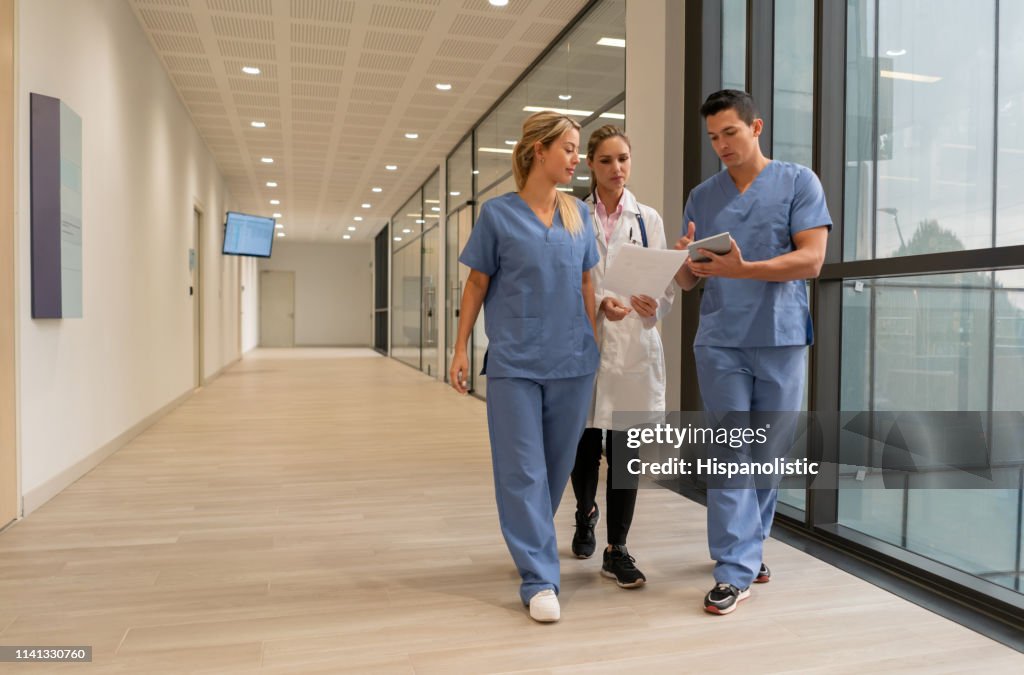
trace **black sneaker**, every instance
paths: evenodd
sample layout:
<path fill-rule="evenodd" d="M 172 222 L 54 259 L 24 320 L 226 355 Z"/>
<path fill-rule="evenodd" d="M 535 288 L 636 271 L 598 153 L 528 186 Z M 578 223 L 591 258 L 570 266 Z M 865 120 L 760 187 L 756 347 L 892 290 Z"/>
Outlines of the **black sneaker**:
<path fill-rule="evenodd" d="M 728 583 L 719 583 L 705 596 L 704 603 L 704 607 L 705 611 L 715 614 L 727 614 L 735 610 L 738 603 L 750 596 L 750 588 L 740 589 Z"/>
<path fill-rule="evenodd" d="M 753 581 L 753 583 L 767 583 L 770 581 L 771 575 L 770 569 L 763 563 L 762 563 L 759 570 L 757 575 Z"/>
<path fill-rule="evenodd" d="M 596 546 L 596 542 L 594 530 L 600 519 L 600 511 L 595 503 L 593 512 L 588 516 L 577 511 L 575 515 L 576 529 L 572 540 L 571 547 L 572 553 L 577 557 L 583 559 L 590 558 L 594 553 Z"/>
<path fill-rule="evenodd" d="M 645 575 L 635 567 L 635 559 L 629 555 L 625 546 L 614 545 L 611 551 L 605 550 L 603 557 L 603 562 L 601 574 L 606 577 L 615 579 L 618 586 L 622 588 L 636 588 L 645 584 L 646 580 Z"/>

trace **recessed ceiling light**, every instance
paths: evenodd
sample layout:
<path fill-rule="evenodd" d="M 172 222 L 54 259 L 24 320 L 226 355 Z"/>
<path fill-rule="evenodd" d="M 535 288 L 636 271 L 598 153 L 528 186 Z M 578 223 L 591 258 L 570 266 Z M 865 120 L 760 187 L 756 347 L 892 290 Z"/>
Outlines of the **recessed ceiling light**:
<path fill-rule="evenodd" d="M 407 228 L 405 229 L 403 229 L 402 232 L 407 234 L 412 232 L 412 230 Z"/>
<path fill-rule="evenodd" d="M 346 240 L 350 240 L 351 239 L 351 235 L 347 235 L 347 234 L 342 236 L 342 239 Z"/>
<path fill-rule="evenodd" d="M 607 46 L 625 48 L 626 44 L 624 38 L 620 38 L 602 37 L 597 41 L 596 45 Z"/>
<path fill-rule="evenodd" d="M 363 217 L 361 216 L 355 216 L 353 219 L 353 220 L 358 222 L 363 221 Z"/>
<path fill-rule="evenodd" d="M 385 169 L 389 171 L 394 171 L 398 169 L 397 165 L 390 164 L 385 166 Z"/>
<path fill-rule="evenodd" d="M 373 187 L 372 186 L 371 191 L 375 193 L 380 193 L 382 192 L 382 188 L 380 187 Z"/>
<path fill-rule="evenodd" d="M 472 173 L 473 175 L 477 175 L 479 174 L 479 170 L 473 170 Z"/>
<path fill-rule="evenodd" d="M 273 219 L 274 218 L 278 218 L 282 217 L 282 214 L 278 212 L 276 212 L 272 214 Z"/>
<path fill-rule="evenodd" d="M 450 194 L 450 196 L 459 196 L 461 193 L 458 191 L 452 191 L 448 194 Z"/>
<path fill-rule="evenodd" d="M 908 51 L 905 49 L 900 49 L 896 50 L 887 50 L 885 55 L 892 57 L 896 57 L 905 55 Z"/>
<path fill-rule="evenodd" d="M 563 101 L 567 101 L 572 99 L 572 95 L 570 94 L 559 94 L 558 98 Z"/>
<path fill-rule="evenodd" d="M 273 188 L 278 186 L 278 183 L 274 181 L 270 181 L 266 182 L 266 187 L 268 187 Z"/>
<path fill-rule="evenodd" d="M 434 206 L 436 207 L 431 207 L 432 211 L 437 212 L 441 211 L 440 210 L 440 207 L 438 207 Z"/>
<path fill-rule="evenodd" d="M 498 7 L 502 7 L 507 6 L 509 0 L 489 0 L 489 3 L 493 6 Z"/>
<path fill-rule="evenodd" d="M 395 238 L 394 236 L 394 241 L 402 241 L 402 237 L 400 237 L 396 236 Z"/>
<path fill-rule="evenodd" d="M 452 89 L 452 85 L 449 83 L 438 83 L 434 85 L 438 90 L 443 91 L 448 91 Z"/>
<path fill-rule="evenodd" d="M 261 72 L 258 67 L 250 66 L 246 66 L 241 69 L 243 73 L 251 75 L 257 75 Z"/>
<path fill-rule="evenodd" d="M 425 224 L 426 221 L 423 219 L 416 219 L 415 223 L 416 222 L 418 224 Z"/>
<path fill-rule="evenodd" d="M 274 199 L 273 199 L 268 202 L 272 205 L 278 205 L 280 204 L 280 200 Z"/>
<path fill-rule="evenodd" d="M 579 176 L 578 175 L 577 180 L 585 182 L 585 181 L 589 181 L 590 177 L 588 176 Z"/>
<path fill-rule="evenodd" d="M 361 206 L 363 209 L 367 209 L 371 208 L 371 204 L 369 203 L 365 203 L 361 204 Z"/>
<path fill-rule="evenodd" d="M 286 233 L 282 232 L 278 232 L 277 235 L 277 237 L 285 237 L 286 235 Z"/>
<path fill-rule="evenodd" d="M 347 229 L 349 231 L 357 231 L 357 227 L 353 226 L 348 226 Z"/>
<path fill-rule="evenodd" d="M 516 140 L 510 139 L 506 139 L 504 142 L 506 145 L 515 146 L 517 142 Z"/>
<path fill-rule="evenodd" d="M 250 123 L 252 127 L 257 128 L 263 128 L 267 127 L 266 122 L 254 120 Z"/>
<path fill-rule="evenodd" d="M 419 136 L 418 133 L 413 132 L 409 132 L 404 134 L 405 138 L 412 140 L 418 139 Z"/>
<path fill-rule="evenodd" d="M 277 223 L 275 226 L 276 229 L 283 229 L 284 227 L 285 226 L 281 223 Z"/>
<path fill-rule="evenodd" d="M 270 157 L 261 157 L 261 162 L 264 163 L 270 164 L 274 162 L 274 159 Z"/>

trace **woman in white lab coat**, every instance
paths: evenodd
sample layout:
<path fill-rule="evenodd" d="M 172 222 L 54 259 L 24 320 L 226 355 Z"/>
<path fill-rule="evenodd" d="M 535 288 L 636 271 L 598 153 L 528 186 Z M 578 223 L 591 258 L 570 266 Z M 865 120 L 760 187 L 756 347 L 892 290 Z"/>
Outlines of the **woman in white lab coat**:
<path fill-rule="evenodd" d="M 576 461 L 571 477 L 577 503 L 575 532 L 571 549 L 578 558 L 589 558 L 596 549 L 595 529 L 600 512 L 595 501 L 604 431 L 609 430 L 605 447 L 609 465 L 606 498 L 606 516 L 608 544 L 603 553 L 602 575 L 614 579 L 621 588 L 637 588 L 647 581 L 626 549 L 626 539 L 635 508 L 636 489 L 612 489 L 611 468 L 613 428 L 612 411 L 663 411 L 665 407 L 665 374 L 664 353 L 656 323 L 670 311 L 675 296 L 672 282 L 659 299 L 646 296 L 623 297 L 603 288 L 606 267 L 626 243 L 661 249 L 667 248 L 661 216 L 653 208 L 640 204 L 625 186 L 629 178 L 631 163 L 629 140 L 622 130 L 612 125 L 606 125 L 593 132 L 588 142 L 587 163 L 590 168 L 593 190 L 586 202 L 591 210 L 594 232 L 601 258 L 600 263 L 591 270 L 596 294 L 598 338 L 601 356 L 588 423 L 578 446 Z"/>

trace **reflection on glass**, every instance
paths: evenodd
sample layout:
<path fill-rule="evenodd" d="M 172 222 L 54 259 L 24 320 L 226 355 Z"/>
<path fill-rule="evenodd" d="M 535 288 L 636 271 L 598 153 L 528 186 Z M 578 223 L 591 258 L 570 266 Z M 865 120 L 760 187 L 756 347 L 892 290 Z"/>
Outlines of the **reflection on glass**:
<path fill-rule="evenodd" d="M 841 406 L 844 410 L 895 411 L 975 411 L 1024 409 L 1019 383 L 1024 372 L 1024 269 L 873 280 L 851 280 L 844 283 Z M 840 446 L 843 467 L 839 495 L 839 523 L 993 582 L 1019 590 L 1018 534 L 1023 526 L 1017 506 L 1020 490 L 978 490 L 914 489 L 915 476 L 908 474 L 901 489 L 882 489 L 881 473 L 869 467 L 878 465 L 881 443 L 844 433 Z M 991 460 L 1005 457 L 996 438 Z"/>
<path fill-rule="evenodd" d="M 447 177 L 447 189 L 445 213 L 449 213 L 472 199 L 472 136 L 465 139 L 456 149 L 449 158 L 446 165 Z"/>
<path fill-rule="evenodd" d="M 775 0 L 775 42 L 773 98 L 772 158 L 780 160 L 794 162 L 810 167 L 812 163 L 814 74 L 814 0 Z"/>
<path fill-rule="evenodd" d="M 470 269 L 458 262 L 458 257 L 468 241 L 473 222 L 473 207 L 467 206 L 449 216 L 447 223 L 447 276 L 448 280 L 446 298 L 446 355 L 445 376 L 447 382 L 447 373 L 453 353 L 459 322 L 456 314 L 460 307 L 463 292 Z M 472 374 L 473 365 L 471 360 L 470 369 L 467 380 L 471 389 L 474 384 Z M 467 349 L 472 357 L 472 334 Z"/>
<path fill-rule="evenodd" d="M 420 368 L 420 308 L 421 286 L 421 262 L 420 245 L 418 239 L 394 251 L 392 255 L 393 276 L 392 281 L 392 356 L 416 368 Z"/>
<path fill-rule="evenodd" d="M 722 44 L 721 57 L 722 69 L 721 76 L 723 89 L 746 90 L 746 38 L 747 4 L 746 0 L 722 0 Z"/>
<path fill-rule="evenodd" d="M 999 50 L 998 129 L 996 225 L 997 245 L 1002 246 L 1024 244 L 1024 191 L 1020 189 L 1024 182 L 1024 40 L 1019 39 L 1024 33 L 1024 3 L 1017 1 L 1007 2 L 999 2 Z"/>
<path fill-rule="evenodd" d="M 993 96 L 996 69 L 993 36 L 996 29 L 995 0 L 879 0 L 877 45 L 869 36 L 874 24 L 871 2 L 864 0 L 849 0 L 851 35 L 848 57 L 847 186 L 856 190 L 847 192 L 847 236 L 844 259 L 854 260 L 900 256 L 993 246 L 992 196 L 994 147 Z M 957 233 L 956 240 L 931 235 L 934 228 Z M 877 93 L 872 101 L 872 86 Z"/>
<path fill-rule="evenodd" d="M 440 319 L 438 277 L 440 261 L 440 228 L 435 225 L 421 237 L 422 247 L 421 316 L 421 370 L 428 375 L 438 376 L 438 323 Z"/>
<path fill-rule="evenodd" d="M 624 38 L 625 0 L 607 0 L 599 4 L 556 45 L 479 126 L 476 133 L 477 193 L 489 191 L 511 173 L 511 152 L 521 133 L 522 123 L 532 112 L 542 109 L 562 110 L 579 122 L 599 111 L 601 123 L 623 123 L 624 114 L 621 106 L 611 108 L 615 99 L 623 96 L 625 87 L 625 49 L 597 43 L 602 38 Z M 571 188 L 574 193 L 587 194 L 586 181 L 574 181 Z M 578 175 L 586 175 L 585 168 Z"/>

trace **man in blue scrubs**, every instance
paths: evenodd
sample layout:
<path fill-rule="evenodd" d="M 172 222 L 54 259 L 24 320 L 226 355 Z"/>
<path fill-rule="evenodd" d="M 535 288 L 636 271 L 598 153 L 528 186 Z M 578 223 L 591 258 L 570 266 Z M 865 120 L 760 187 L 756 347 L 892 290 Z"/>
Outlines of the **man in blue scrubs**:
<path fill-rule="evenodd" d="M 819 180 L 809 168 L 764 157 L 757 140 L 764 128 L 752 98 L 745 91 L 725 90 L 711 94 L 701 107 L 709 140 L 726 168 L 691 190 L 684 210 L 688 230 L 675 246 L 681 250 L 695 240 L 726 232 L 731 234 L 731 251 L 720 255 L 702 249 L 707 262 L 686 261 L 675 277 L 682 289 L 691 291 L 701 279 L 706 279 L 694 347 L 698 379 L 705 410 L 713 417 L 730 413 L 799 411 L 802 407 L 807 347 L 813 341 L 805 279 L 817 277 L 824 260 L 831 220 Z M 712 614 L 728 614 L 750 594 L 750 584 L 767 582 L 771 575 L 761 556 L 774 516 L 778 489 L 752 485 L 707 490 L 708 538 L 716 585 L 705 597 L 704 609 Z"/>

